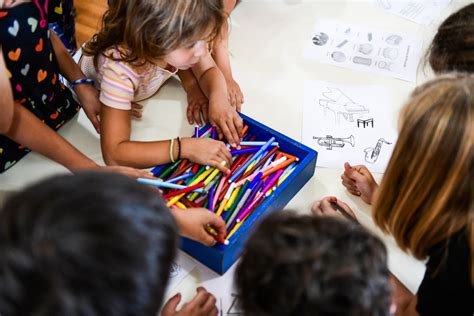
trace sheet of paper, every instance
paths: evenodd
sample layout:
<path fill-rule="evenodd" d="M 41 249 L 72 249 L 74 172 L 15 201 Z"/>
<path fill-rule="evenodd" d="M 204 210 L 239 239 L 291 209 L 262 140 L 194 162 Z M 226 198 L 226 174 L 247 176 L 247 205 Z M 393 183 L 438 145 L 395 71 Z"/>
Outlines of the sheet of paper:
<path fill-rule="evenodd" d="M 306 81 L 304 88 L 303 143 L 318 151 L 318 166 L 342 169 L 345 161 L 353 165 L 364 164 L 373 172 L 384 172 L 397 138 L 396 122 L 398 114 L 393 112 L 394 107 L 391 103 L 390 92 L 382 86 L 376 85 L 342 85 L 319 81 Z"/>
<path fill-rule="evenodd" d="M 177 256 L 172 265 L 170 273 L 169 282 L 167 289 L 167 292 L 173 291 L 173 290 L 197 265 L 196 261 L 188 255 L 182 251 L 178 250 Z"/>
<path fill-rule="evenodd" d="M 204 266 L 199 265 L 197 269 L 200 273 L 201 283 L 200 285 L 207 289 L 210 292 L 215 295 L 217 302 L 216 304 L 219 311 L 218 316 L 244 316 L 243 311 L 239 308 L 239 304 L 235 288 L 234 287 L 234 275 L 238 260 L 222 277 Z"/>
<path fill-rule="evenodd" d="M 366 28 L 341 22 L 336 20 L 323 19 L 316 22 L 312 36 L 305 45 L 304 58 L 356 70 L 360 70 L 413 82 L 416 82 L 417 69 L 422 55 L 422 37 L 414 35 Z"/>
<path fill-rule="evenodd" d="M 374 0 L 375 5 L 387 12 L 392 13 L 416 23 L 424 25 L 428 25 L 440 15 L 452 1 L 453 0 Z"/>

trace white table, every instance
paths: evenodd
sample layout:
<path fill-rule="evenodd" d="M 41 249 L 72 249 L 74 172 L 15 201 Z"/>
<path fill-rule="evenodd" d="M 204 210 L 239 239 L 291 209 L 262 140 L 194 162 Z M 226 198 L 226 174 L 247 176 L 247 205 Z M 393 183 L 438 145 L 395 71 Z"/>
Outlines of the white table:
<path fill-rule="evenodd" d="M 427 28 L 396 16 L 385 13 L 374 7 L 371 1 L 319 1 L 299 0 L 271 1 L 245 0 L 232 14 L 231 44 L 233 73 L 245 94 L 243 113 L 297 140 L 301 140 L 303 101 L 303 80 L 321 80 L 344 84 L 381 84 L 390 89 L 401 107 L 416 84 L 336 67 L 303 59 L 302 54 L 305 40 L 311 36 L 313 25 L 317 18 L 332 18 L 359 25 L 423 35 L 425 49 L 429 43 L 437 26 L 437 21 Z M 340 181 L 342 166 L 338 169 L 317 168 L 314 176 L 290 202 L 287 207 L 307 214 L 311 202 L 328 195 L 335 195 L 348 203 L 355 211 L 361 223 L 382 237 L 387 246 L 389 254 L 389 269 L 411 290 L 416 292 L 424 272 L 424 265 L 399 249 L 391 237 L 383 235 L 373 224 L 370 214 L 370 207 L 359 199 L 347 193 Z M 180 135 L 189 135 L 193 132 L 186 119 L 186 96 L 178 81 L 172 78 L 155 96 L 143 103 L 145 107 L 143 120 L 133 122 L 132 139 L 149 140 L 167 139 Z M 65 168 L 36 154 L 32 153 L 0 177 L 0 197 L 33 182 L 54 174 L 66 172 Z M 80 113 L 77 119 L 62 128 L 60 133 L 87 155 L 97 162 L 102 163 L 99 140 L 84 114 Z M 183 293 L 185 299 L 192 296 L 198 279 L 192 274 L 175 288 Z M 440 20 L 470 1 L 458 0 L 452 3 L 439 19 Z M 428 75 L 419 70 L 418 83 L 425 81 Z M 380 180 L 381 175 L 375 175 Z"/>

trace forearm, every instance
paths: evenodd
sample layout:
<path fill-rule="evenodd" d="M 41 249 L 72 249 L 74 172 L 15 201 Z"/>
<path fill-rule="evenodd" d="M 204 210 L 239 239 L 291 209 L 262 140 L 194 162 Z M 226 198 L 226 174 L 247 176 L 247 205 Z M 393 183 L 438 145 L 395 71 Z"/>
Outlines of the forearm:
<path fill-rule="evenodd" d="M 20 105 L 15 105 L 13 122 L 11 128 L 5 135 L 17 142 L 45 156 L 50 159 L 55 161 L 72 171 L 76 171 L 82 169 L 88 169 L 98 167 L 95 163 L 79 151 L 62 137 L 43 123 L 29 111 Z"/>
<path fill-rule="evenodd" d="M 70 82 L 80 79 L 85 77 L 84 73 L 83 73 L 78 64 L 76 64 L 72 57 L 68 52 L 61 41 L 54 32 L 50 32 L 51 36 L 51 41 L 55 55 L 57 59 L 60 71 L 61 74 Z"/>
<path fill-rule="evenodd" d="M 182 84 L 185 91 L 188 92 L 194 88 L 199 87 L 199 83 L 194 74 L 191 70 L 179 70 L 177 74 L 180 79 Z"/>
<path fill-rule="evenodd" d="M 390 281 L 392 285 L 393 289 L 393 299 L 397 307 L 396 316 L 418 316 L 418 312 L 416 310 L 416 304 L 417 300 L 415 295 L 408 290 L 402 282 L 392 274 L 390 276 Z"/>
<path fill-rule="evenodd" d="M 209 100 L 211 104 L 212 100 L 227 100 L 227 87 L 222 72 L 215 66 L 210 68 L 204 72 L 199 76 L 197 76 L 199 84 L 203 92 Z"/>
<path fill-rule="evenodd" d="M 3 54 L 0 46 L 0 87 L 2 92 L 0 98 L 0 134 L 6 133 L 11 127 L 13 120 L 14 108 L 13 99 L 10 82 L 7 75 L 7 70 L 3 60 Z"/>

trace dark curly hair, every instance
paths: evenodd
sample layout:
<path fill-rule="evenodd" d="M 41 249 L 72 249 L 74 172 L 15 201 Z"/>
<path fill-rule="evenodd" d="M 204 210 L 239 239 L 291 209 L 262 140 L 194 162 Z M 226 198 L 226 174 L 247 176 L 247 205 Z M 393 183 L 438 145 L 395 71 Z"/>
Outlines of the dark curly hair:
<path fill-rule="evenodd" d="M 177 229 L 173 218 L 163 201 L 155 192 L 131 179 L 111 173 L 87 173 L 57 176 L 31 186 L 9 197 L 0 211 L 0 314 L 11 316 L 50 316 L 77 315 L 100 316 L 106 315 L 125 316 L 137 315 L 155 316 L 161 305 L 177 243 Z"/>
<path fill-rule="evenodd" d="M 241 307 L 247 316 L 286 316 L 369 315 L 376 316 L 389 315 L 391 296 L 386 249 L 382 242 L 359 225 L 333 218 L 324 218 L 307 215 L 301 216 L 289 211 L 275 213 L 264 219 L 249 239 L 236 272 L 236 286 Z"/>
<path fill-rule="evenodd" d="M 426 59 L 435 73 L 441 73 L 453 71 L 466 72 L 474 72 L 474 4 L 470 4 L 449 16 L 440 26 L 427 53 Z"/>

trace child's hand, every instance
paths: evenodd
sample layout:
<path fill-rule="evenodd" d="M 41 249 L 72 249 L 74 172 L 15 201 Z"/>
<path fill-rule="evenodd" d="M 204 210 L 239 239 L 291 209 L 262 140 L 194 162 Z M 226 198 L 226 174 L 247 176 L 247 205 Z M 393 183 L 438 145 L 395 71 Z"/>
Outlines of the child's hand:
<path fill-rule="evenodd" d="M 99 100 L 99 94 L 97 90 L 91 85 L 87 84 L 78 84 L 74 89 L 79 99 L 79 101 L 85 113 L 98 133 L 100 133 L 99 113 L 100 113 L 101 104 Z"/>
<path fill-rule="evenodd" d="M 143 105 L 140 104 L 136 102 L 131 102 L 132 109 L 131 110 L 132 117 L 136 119 L 141 119 L 143 110 Z"/>
<path fill-rule="evenodd" d="M 351 208 L 345 203 L 339 200 L 333 196 L 329 196 L 324 198 L 319 201 L 314 202 L 311 208 L 312 214 L 320 216 L 330 216 L 345 219 L 345 216 L 341 212 L 334 209 L 331 203 L 336 203 L 340 207 L 346 211 L 348 215 L 349 215 L 356 219 L 355 215 Z"/>
<path fill-rule="evenodd" d="M 172 297 L 164 306 L 161 313 L 162 316 L 217 316 L 218 312 L 216 305 L 216 298 L 212 294 L 208 292 L 202 287 L 198 287 L 196 296 L 189 302 L 184 304 L 180 311 L 176 311 L 177 306 L 181 300 L 181 294 L 179 293 Z"/>
<path fill-rule="evenodd" d="M 240 141 L 242 134 L 243 125 L 243 121 L 236 111 L 227 101 L 223 104 L 219 102 L 214 102 L 210 99 L 209 108 L 209 117 L 210 123 L 214 126 L 216 126 L 219 138 L 225 137 L 231 146 L 235 148 L 240 148 Z"/>
<path fill-rule="evenodd" d="M 232 106 L 239 112 L 241 111 L 241 107 L 244 102 L 244 97 L 239 85 L 238 84 L 233 78 L 228 79 L 230 80 L 226 80 L 227 88 L 229 96 L 229 101 Z"/>
<path fill-rule="evenodd" d="M 208 114 L 209 102 L 207 98 L 202 91 L 198 84 L 196 84 L 188 88 L 187 93 L 187 99 L 188 103 L 187 112 L 187 116 L 189 124 L 193 124 L 196 123 L 201 126 L 209 120 Z M 201 119 L 201 114 L 203 115 Z M 205 120 L 203 122 L 202 118 Z"/>
<path fill-rule="evenodd" d="M 367 204 L 372 204 L 373 196 L 378 187 L 378 185 L 372 175 L 370 171 L 364 165 L 350 166 L 350 164 L 346 162 L 344 165 L 344 173 L 341 175 L 342 183 L 347 189 L 351 193 L 355 195 L 360 196 Z"/>
<path fill-rule="evenodd" d="M 181 235 L 199 242 L 208 246 L 213 246 L 216 242 L 214 238 L 206 231 L 205 227 L 208 225 L 212 226 L 217 232 L 220 237 L 225 238 L 226 230 L 225 223 L 221 217 L 206 209 L 202 208 L 194 208 L 184 210 L 180 209 L 171 209 L 180 230 Z"/>
<path fill-rule="evenodd" d="M 231 157 L 230 152 L 223 142 L 208 138 L 182 138 L 181 143 L 181 157 L 202 165 L 207 165 L 211 167 L 217 168 L 227 175 L 230 172 L 229 167 L 231 164 Z M 225 165 L 221 165 L 224 160 Z"/>
<path fill-rule="evenodd" d="M 98 171 L 113 172 L 120 173 L 120 174 L 133 178 L 142 178 L 157 179 L 151 173 L 147 171 L 124 166 L 100 166 Z"/>

